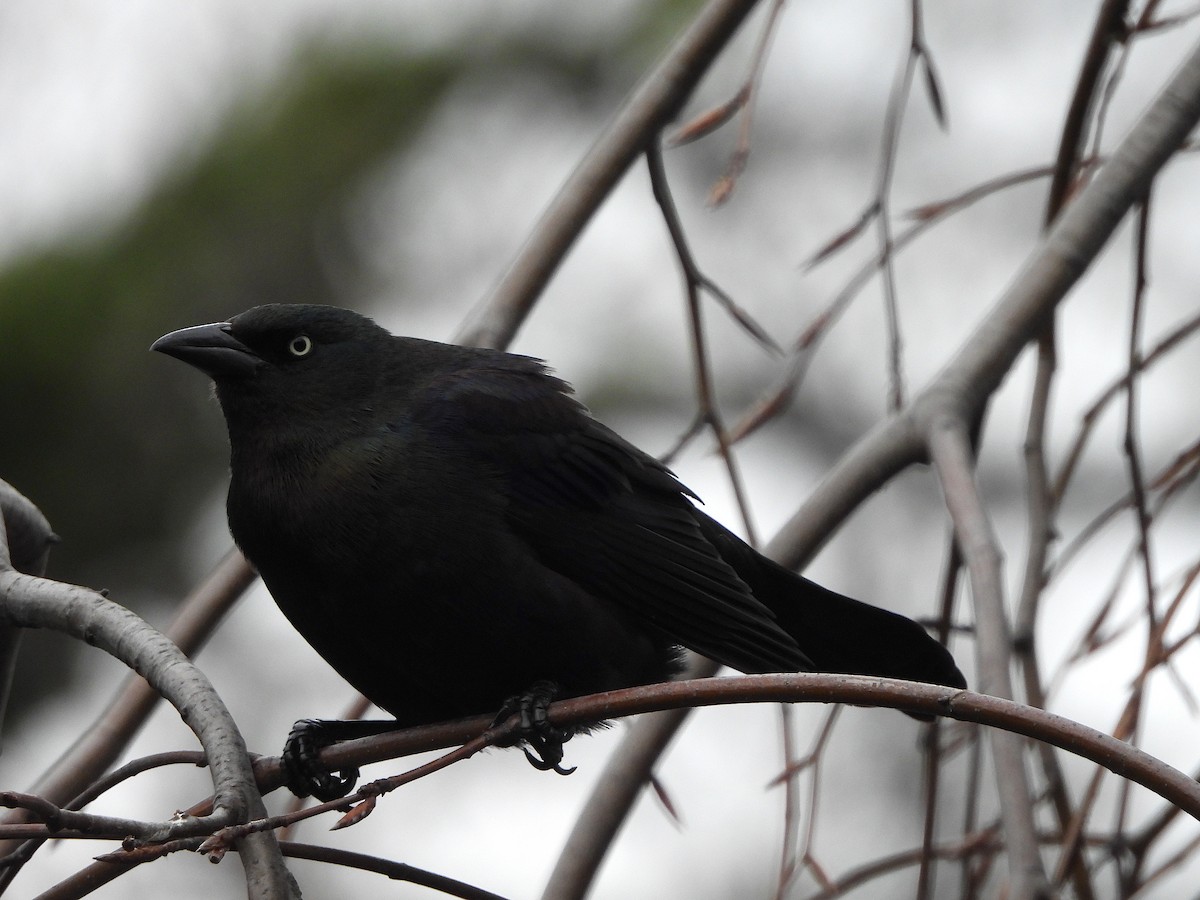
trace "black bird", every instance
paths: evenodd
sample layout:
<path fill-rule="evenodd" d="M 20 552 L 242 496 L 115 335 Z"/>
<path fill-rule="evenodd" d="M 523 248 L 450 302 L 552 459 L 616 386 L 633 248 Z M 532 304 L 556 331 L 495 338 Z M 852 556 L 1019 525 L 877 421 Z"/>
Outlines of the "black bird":
<path fill-rule="evenodd" d="M 276 304 L 256 307 L 225 322 L 175 330 L 151 348 L 183 360 L 213 378 L 232 446 L 227 511 L 231 533 L 291 623 L 338 672 L 403 727 L 498 711 L 513 696 L 549 700 L 665 680 L 679 671 L 680 645 L 747 673 L 808 670 L 878 675 L 963 687 L 966 682 L 946 649 L 908 618 L 835 594 L 763 557 L 692 504 L 695 497 L 665 466 L 599 423 L 536 358 L 391 335 L 368 318 L 338 307 Z M 532 741 L 556 765 L 552 745 Z"/>

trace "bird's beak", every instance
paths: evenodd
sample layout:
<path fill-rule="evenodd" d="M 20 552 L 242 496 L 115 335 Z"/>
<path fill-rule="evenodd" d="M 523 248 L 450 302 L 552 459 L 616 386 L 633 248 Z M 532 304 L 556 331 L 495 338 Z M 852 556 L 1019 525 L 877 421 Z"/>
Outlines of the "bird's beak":
<path fill-rule="evenodd" d="M 159 338 L 152 344 L 150 349 L 179 359 L 195 367 L 215 379 L 250 375 L 264 364 L 263 360 L 247 347 L 232 336 L 228 321 L 185 328 L 167 334 Z"/>

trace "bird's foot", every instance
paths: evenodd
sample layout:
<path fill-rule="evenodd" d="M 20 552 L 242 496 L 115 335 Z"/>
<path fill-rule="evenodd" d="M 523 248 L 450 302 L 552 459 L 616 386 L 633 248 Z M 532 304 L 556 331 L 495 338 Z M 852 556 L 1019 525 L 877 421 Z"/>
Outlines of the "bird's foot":
<path fill-rule="evenodd" d="M 494 722 L 498 724 L 519 713 L 520 721 L 517 731 L 507 746 L 521 745 L 529 764 L 542 771 L 554 771 L 561 775 L 568 775 L 575 771 L 575 767 L 565 768 L 561 765 L 564 756 L 563 745 L 575 735 L 574 728 L 558 728 L 551 724 L 547 715 L 547 708 L 559 693 L 559 686 L 549 681 L 538 681 L 525 692 L 507 698 Z"/>
<path fill-rule="evenodd" d="M 334 774 L 320 762 L 319 753 L 322 748 L 336 743 L 338 739 L 330 726 L 336 726 L 344 723 L 310 719 L 296 721 L 286 740 L 281 756 L 286 786 L 297 796 L 302 798 L 310 795 L 323 802 L 333 801 L 345 796 L 352 791 L 359 777 L 359 768 L 350 768 Z"/>

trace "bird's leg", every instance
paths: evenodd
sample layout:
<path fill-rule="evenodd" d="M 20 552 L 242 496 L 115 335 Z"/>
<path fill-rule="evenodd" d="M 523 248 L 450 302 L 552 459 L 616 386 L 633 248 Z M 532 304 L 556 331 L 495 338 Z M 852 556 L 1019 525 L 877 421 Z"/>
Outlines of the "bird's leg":
<path fill-rule="evenodd" d="M 359 776 L 359 770 L 355 767 L 342 770 L 336 775 L 320 763 L 319 750 L 340 741 L 369 736 L 395 730 L 398 726 L 392 721 L 349 721 L 304 719 L 296 722 L 287 738 L 281 756 L 286 786 L 299 797 L 313 796 L 323 802 L 339 799 L 353 790 Z"/>
<path fill-rule="evenodd" d="M 563 745 L 574 736 L 575 730 L 571 728 L 557 728 L 550 723 L 547 714 L 548 705 L 560 694 L 558 685 L 550 681 L 538 681 L 523 693 L 511 696 L 504 703 L 495 720 L 496 725 L 515 714 L 520 714 L 520 723 L 517 731 L 508 745 L 521 745 L 529 764 L 542 771 L 552 770 L 561 775 L 568 775 L 575 771 L 575 767 L 562 768 Z"/>

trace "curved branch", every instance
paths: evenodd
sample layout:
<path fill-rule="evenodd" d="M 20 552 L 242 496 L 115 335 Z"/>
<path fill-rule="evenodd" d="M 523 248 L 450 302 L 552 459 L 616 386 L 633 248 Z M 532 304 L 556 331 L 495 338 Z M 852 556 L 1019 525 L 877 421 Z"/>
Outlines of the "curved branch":
<path fill-rule="evenodd" d="M 209 832 L 217 827 L 261 814 L 262 806 L 243 741 L 230 714 L 208 680 L 172 642 L 133 613 L 91 590 L 19 573 L 3 564 L 7 559 L 0 559 L 0 622 L 20 627 L 51 628 L 101 648 L 144 676 L 151 685 L 172 703 L 203 745 L 212 772 L 216 802 L 212 815 L 159 823 L 147 823 L 139 838 L 160 841 Z M 273 836 L 254 836 L 242 846 L 242 857 L 253 896 L 290 897 L 295 893 Z"/>
<path fill-rule="evenodd" d="M 1200 782 L 1135 747 L 1098 730 L 1044 710 L 974 692 L 926 684 L 866 676 L 800 673 L 697 679 L 657 684 L 558 701 L 547 709 L 551 723 L 560 726 L 590 724 L 600 720 L 661 711 L 671 716 L 695 707 L 749 703 L 844 703 L 862 707 L 885 707 L 976 723 L 1042 741 L 1090 760 L 1152 791 L 1200 822 Z M 512 722 L 493 728 L 491 717 L 484 716 L 338 743 L 319 752 L 322 764 L 337 769 L 469 743 L 473 752 L 503 733 Z M 283 785 L 278 759 L 261 759 L 255 767 L 264 791 Z M 544 897 L 573 896 L 548 890 Z M 649 747 L 651 758 L 663 748 Z M 394 780 L 407 782 L 413 772 Z"/>
<path fill-rule="evenodd" d="M 631 165 L 682 107 L 719 52 L 726 45 L 758 0 L 711 0 L 661 60 L 640 82 L 552 201 L 505 275 L 487 297 L 472 311 L 453 339 L 456 343 L 505 348 L 588 221 Z"/>
<path fill-rule="evenodd" d="M 40 509 L 4 480 L 0 479 L 0 567 L 10 565 L 17 571 L 32 575 L 43 575 L 48 561 L 49 550 L 58 539 Z M 16 627 L 0 626 L 0 728 L 2 728 L 15 672 L 22 630 Z"/>
<path fill-rule="evenodd" d="M 1151 790 L 1200 822 L 1200 782 L 1136 747 L 1096 729 L 1048 711 L 975 692 L 894 679 L 840 674 L 797 673 L 697 679 L 635 688 L 561 701 L 549 707 L 550 720 L 556 724 L 575 724 L 650 711 L 749 702 L 817 702 L 883 707 L 977 723 L 1046 742 L 1096 763 Z"/>
<path fill-rule="evenodd" d="M 129 745 L 160 700 L 160 695 L 138 674 L 132 672 L 118 688 L 110 701 L 73 743 L 36 781 L 27 791 L 57 805 L 77 809 L 88 802 L 86 793 Z M 256 577 L 241 553 L 234 548 L 182 602 L 174 619 L 166 631 L 166 636 L 187 656 L 193 656 L 236 601 Z M 20 853 L 21 857 L 0 868 L 0 894 L 36 849 L 11 840 L 0 840 L 0 858 Z M 25 810 L 17 809 L 0 813 L 0 828 L 30 820 Z"/>
<path fill-rule="evenodd" d="M 361 853 L 303 843 L 284 841 L 280 844 L 284 855 L 290 858 L 310 860 L 384 875 L 392 881 L 401 881 L 423 886 L 443 894 L 468 900 L 505 900 L 499 895 L 440 874 L 428 871 L 411 865 Z"/>
<path fill-rule="evenodd" d="M 237 787 L 250 768 L 241 739 L 231 717 L 207 679 L 171 642 L 131 611 L 89 589 L 0 569 L 0 619 L 20 627 L 53 629 L 100 648 L 138 672 L 172 703 L 203 745 L 214 773 L 216 796 L 214 823 L 204 822 L 189 823 L 181 833 L 178 826 L 164 826 L 163 830 L 145 836 L 158 840 L 198 833 L 216 822 L 234 821 L 245 815 L 247 804 L 244 789 Z"/>
<path fill-rule="evenodd" d="M 65 754 L 41 775 L 30 791 L 65 806 L 115 762 L 158 702 L 159 694 L 142 678 L 132 674 L 118 689 L 111 700 Z M 253 582 L 256 576 L 240 552 L 235 549 L 230 551 L 181 603 L 179 611 L 164 634 L 188 657 L 196 653 L 224 615 Z"/>
<path fill-rule="evenodd" d="M 1099 730 L 1045 710 L 967 690 L 880 677 L 818 673 L 797 673 L 693 679 L 649 685 L 557 701 L 548 706 L 549 721 L 556 726 L 572 726 L 639 714 L 743 703 L 844 703 L 857 706 L 889 708 L 985 725 L 1045 742 L 1092 761 L 1122 777 L 1141 784 L 1200 822 L 1200 782 L 1136 747 Z M 320 762 L 334 769 L 447 747 L 476 738 L 491 727 L 492 717 L 480 717 L 348 741 L 321 750 Z M 265 772 L 274 772 L 278 759 L 260 759 L 257 766 Z"/>

